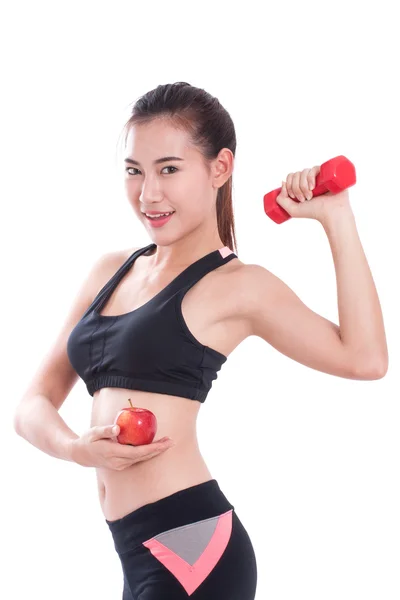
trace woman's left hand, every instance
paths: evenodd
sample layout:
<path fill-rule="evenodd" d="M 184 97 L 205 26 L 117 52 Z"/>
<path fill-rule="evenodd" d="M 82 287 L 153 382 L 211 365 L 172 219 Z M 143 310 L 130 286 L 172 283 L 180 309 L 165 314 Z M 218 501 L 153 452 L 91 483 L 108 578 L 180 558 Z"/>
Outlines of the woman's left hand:
<path fill-rule="evenodd" d="M 320 166 L 316 166 L 312 168 L 307 168 L 300 172 L 290 173 L 282 184 L 282 188 L 276 199 L 277 204 L 281 206 L 291 217 L 298 218 L 311 218 L 322 222 L 324 219 L 328 218 L 333 211 L 340 210 L 344 208 L 350 209 L 348 188 L 336 194 L 329 192 L 319 196 L 313 197 L 312 192 L 316 184 L 316 177 L 320 171 Z M 299 202 L 293 199 L 291 198 L 297 198 Z"/>

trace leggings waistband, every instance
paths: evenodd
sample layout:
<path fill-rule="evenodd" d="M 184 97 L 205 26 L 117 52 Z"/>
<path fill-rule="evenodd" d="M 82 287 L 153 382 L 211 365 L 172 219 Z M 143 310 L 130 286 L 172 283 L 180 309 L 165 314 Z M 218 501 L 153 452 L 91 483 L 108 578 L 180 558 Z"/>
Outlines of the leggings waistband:
<path fill-rule="evenodd" d="M 149 503 L 114 521 L 105 520 L 113 536 L 116 550 L 120 554 L 133 548 L 163 531 L 222 514 L 234 508 L 222 492 L 216 479 L 207 481 L 178 491 L 154 502 Z"/>

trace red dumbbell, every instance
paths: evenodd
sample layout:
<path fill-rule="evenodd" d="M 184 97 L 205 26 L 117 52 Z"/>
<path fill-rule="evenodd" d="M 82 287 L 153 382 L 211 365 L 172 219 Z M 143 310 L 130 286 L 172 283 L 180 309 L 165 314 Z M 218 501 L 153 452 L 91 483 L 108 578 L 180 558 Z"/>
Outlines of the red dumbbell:
<path fill-rule="evenodd" d="M 313 197 L 329 192 L 335 194 L 349 187 L 353 186 L 356 182 L 355 166 L 344 155 L 340 155 L 331 159 L 320 165 L 320 171 L 316 177 L 314 191 L 312 189 Z M 292 217 L 275 201 L 282 188 L 280 187 L 264 195 L 264 211 L 275 223 L 280 224 L 290 219 Z"/>

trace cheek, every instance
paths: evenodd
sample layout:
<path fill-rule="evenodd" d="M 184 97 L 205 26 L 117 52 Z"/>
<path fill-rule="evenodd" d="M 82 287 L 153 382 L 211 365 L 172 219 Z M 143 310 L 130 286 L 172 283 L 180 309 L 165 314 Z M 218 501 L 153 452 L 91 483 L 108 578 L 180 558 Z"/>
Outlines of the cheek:
<path fill-rule="evenodd" d="M 136 180 L 135 182 L 133 178 L 126 178 L 124 181 L 124 186 L 127 192 L 130 193 L 130 194 L 139 189 L 138 183 Z"/>

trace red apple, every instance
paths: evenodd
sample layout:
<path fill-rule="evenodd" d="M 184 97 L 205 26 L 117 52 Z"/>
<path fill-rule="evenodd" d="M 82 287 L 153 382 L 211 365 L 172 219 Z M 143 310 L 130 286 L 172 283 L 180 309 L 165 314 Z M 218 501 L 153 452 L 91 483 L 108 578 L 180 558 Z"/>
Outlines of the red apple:
<path fill-rule="evenodd" d="M 120 432 L 116 437 L 119 443 L 131 445 L 135 446 L 149 444 L 154 440 L 157 428 L 157 423 L 156 416 L 150 410 L 133 406 L 130 399 L 128 399 L 131 407 L 123 408 L 116 416 L 114 423 L 120 427 Z"/>

